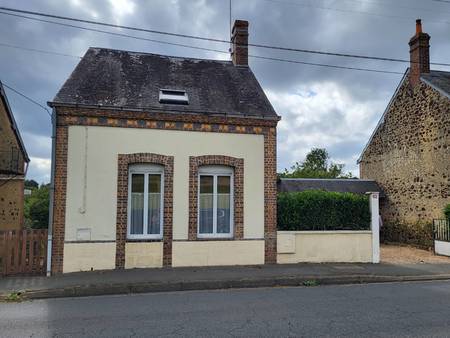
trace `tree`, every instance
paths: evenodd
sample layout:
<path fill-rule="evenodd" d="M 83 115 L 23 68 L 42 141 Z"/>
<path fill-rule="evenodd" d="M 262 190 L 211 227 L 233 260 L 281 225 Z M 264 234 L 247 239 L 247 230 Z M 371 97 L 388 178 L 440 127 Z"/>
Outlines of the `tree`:
<path fill-rule="evenodd" d="M 291 167 L 290 171 L 285 169 L 284 173 L 279 174 L 280 177 L 287 178 L 350 178 L 352 177 L 351 173 L 344 173 L 344 164 L 338 164 L 331 162 L 327 150 L 323 148 L 313 148 L 306 156 L 305 161 L 301 162 L 302 163 L 297 162 Z"/>
<path fill-rule="evenodd" d="M 30 189 L 31 190 L 37 188 L 39 188 L 39 185 L 36 181 L 32 180 L 25 180 L 24 185 L 26 189 Z"/>
<path fill-rule="evenodd" d="M 25 222 L 26 226 L 35 229 L 42 229 L 48 227 L 49 209 L 49 185 L 42 184 L 40 187 L 33 189 L 31 195 L 25 197 L 25 204 L 24 208 Z"/>

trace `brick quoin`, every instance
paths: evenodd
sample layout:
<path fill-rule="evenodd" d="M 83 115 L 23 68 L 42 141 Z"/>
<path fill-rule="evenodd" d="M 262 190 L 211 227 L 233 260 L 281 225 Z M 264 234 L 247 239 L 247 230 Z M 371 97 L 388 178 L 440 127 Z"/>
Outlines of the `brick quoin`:
<path fill-rule="evenodd" d="M 274 119 L 268 119 L 229 117 L 224 115 L 214 116 L 203 114 L 188 114 L 150 110 L 146 111 L 91 107 L 56 106 L 57 120 L 56 153 L 53 238 L 52 261 L 52 273 L 62 273 L 65 224 L 65 205 L 67 182 L 67 164 L 68 126 L 95 126 L 186 131 L 200 132 L 205 131 L 209 132 L 253 134 L 264 136 L 264 181 L 265 186 L 264 199 L 264 213 L 265 263 L 276 263 L 276 198 L 277 194 L 276 183 L 276 127 L 278 120 Z M 126 235 L 126 214 L 123 210 L 123 196 L 124 190 L 119 191 L 119 177 L 118 180 L 118 193 L 123 193 L 120 197 L 122 210 L 117 209 L 118 223 L 121 222 L 120 229 L 117 234 L 117 244 L 116 267 L 120 268 L 124 267 L 124 246 Z M 164 241 L 163 265 L 170 265 L 172 239 L 169 243 Z M 243 236 L 243 230 L 238 230 L 235 236 Z M 165 233 L 169 228 L 164 226 L 164 236 L 168 238 L 169 234 Z M 172 198 L 172 192 L 166 193 L 165 198 Z M 123 234 L 123 222 L 125 222 L 125 238 Z M 149 155 L 164 156 L 155 154 L 146 154 Z M 171 169 L 173 174 L 173 163 Z"/>

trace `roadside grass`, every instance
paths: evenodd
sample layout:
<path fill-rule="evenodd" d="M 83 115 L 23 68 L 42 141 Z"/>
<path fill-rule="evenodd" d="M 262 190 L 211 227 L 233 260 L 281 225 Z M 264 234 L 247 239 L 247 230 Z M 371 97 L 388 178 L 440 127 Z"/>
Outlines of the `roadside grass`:
<path fill-rule="evenodd" d="M 0 300 L 0 301 L 9 302 L 19 302 L 23 301 L 22 294 L 21 292 L 11 292 L 11 293 L 1 299 Z"/>
<path fill-rule="evenodd" d="M 314 287 L 319 285 L 319 282 L 316 280 L 306 280 L 302 282 L 303 286 L 308 287 Z"/>

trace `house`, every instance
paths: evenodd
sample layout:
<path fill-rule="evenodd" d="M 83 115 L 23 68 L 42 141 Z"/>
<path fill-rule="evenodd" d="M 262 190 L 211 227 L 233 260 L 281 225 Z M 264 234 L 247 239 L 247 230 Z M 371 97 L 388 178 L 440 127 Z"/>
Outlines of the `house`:
<path fill-rule="evenodd" d="M 237 20 L 232 31 L 232 61 L 222 61 L 176 57 L 101 48 L 90 48 L 50 104 L 53 109 L 55 134 L 52 211 L 51 266 L 52 273 L 99 269 L 115 269 L 149 267 L 260 264 L 276 262 L 276 129 L 279 118 L 248 65 L 248 22 Z"/>
<path fill-rule="evenodd" d="M 377 183 L 373 180 L 355 179 L 325 179 L 303 178 L 280 178 L 277 183 L 278 191 L 279 193 L 286 192 L 299 192 L 311 190 L 320 190 L 332 192 L 361 194 L 360 195 L 377 192 L 382 200 L 384 193 Z"/>
<path fill-rule="evenodd" d="M 24 193 L 24 180 L 29 161 L 30 161 L 16 123 L 11 109 L 2 83 L 0 81 L 0 96 L 1 100 L 0 105 L 0 197 L 0 230 L 15 230 L 20 229 L 23 225 Z"/>
<path fill-rule="evenodd" d="M 419 222 L 430 222 L 435 218 L 442 218 L 443 207 L 450 202 L 450 72 L 430 70 L 429 45 L 430 36 L 422 31 L 421 21 L 417 20 L 416 33 L 409 42 L 411 63 L 400 83 L 370 139 L 359 159 L 360 178 L 376 180 L 387 196 L 381 204 L 381 214 L 385 222 L 393 222 L 398 221 L 408 224 Z"/>

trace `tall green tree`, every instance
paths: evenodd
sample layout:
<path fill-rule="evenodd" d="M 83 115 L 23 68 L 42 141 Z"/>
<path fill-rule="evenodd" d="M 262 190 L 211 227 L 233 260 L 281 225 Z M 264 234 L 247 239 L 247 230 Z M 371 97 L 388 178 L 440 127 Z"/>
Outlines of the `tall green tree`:
<path fill-rule="evenodd" d="M 287 178 L 352 178 L 352 173 L 344 173 L 344 164 L 331 163 L 329 154 L 325 148 L 313 148 L 306 156 L 305 160 L 301 163 L 297 162 L 289 169 L 291 170 L 286 169 L 283 173 L 279 174 L 280 177 Z"/>
<path fill-rule="evenodd" d="M 26 226 L 35 229 L 42 229 L 48 227 L 49 211 L 49 184 L 43 184 L 37 188 L 32 189 L 31 195 L 25 197 L 24 213 Z"/>

